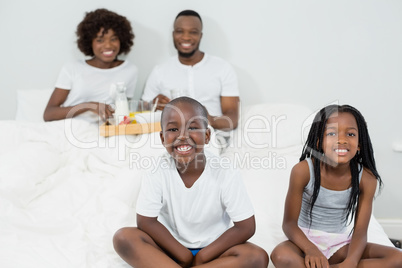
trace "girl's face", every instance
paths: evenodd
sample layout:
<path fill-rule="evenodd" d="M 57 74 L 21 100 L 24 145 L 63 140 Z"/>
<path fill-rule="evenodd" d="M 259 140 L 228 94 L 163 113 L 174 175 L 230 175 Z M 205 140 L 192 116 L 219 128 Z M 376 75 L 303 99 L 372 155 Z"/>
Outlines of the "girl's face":
<path fill-rule="evenodd" d="M 120 49 L 120 41 L 118 37 L 112 29 L 108 29 L 105 33 L 103 28 L 101 28 L 97 35 L 92 42 L 92 47 L 94 55 L 94 60 L 96 61 L 99 68 L 106 67 L 116 59 L 119 53 Z"/>
<path fill-rule="evenodd" d="M 359 149 L 358 128 L 356 120 L 354 116 L 350 113 L 346 112 L 340 113 L 335 113 L 330 116 L 327 122 L 325 129 L 323 141 L 323 150 L 325 155 L 327 159 L 337 164 L 347 164 L 356 154 Z"/>

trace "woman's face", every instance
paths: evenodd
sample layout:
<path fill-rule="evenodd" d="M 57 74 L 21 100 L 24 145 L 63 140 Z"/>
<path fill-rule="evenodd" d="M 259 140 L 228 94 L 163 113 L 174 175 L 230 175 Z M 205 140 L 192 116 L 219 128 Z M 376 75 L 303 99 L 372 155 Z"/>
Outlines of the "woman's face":
<path fill-rule="evenodd" d="M 105 32 L 103 28 L 101 28 L 97 35 L 92 42 L 92 47 L 94 55 L 94 59 L 98 64 L 100 68 L 103 66 L 108 65 L 116 59 L 119 53 L 120 49 L 120 41 L 118 37 L 112 29 L 110 29 Z"/>

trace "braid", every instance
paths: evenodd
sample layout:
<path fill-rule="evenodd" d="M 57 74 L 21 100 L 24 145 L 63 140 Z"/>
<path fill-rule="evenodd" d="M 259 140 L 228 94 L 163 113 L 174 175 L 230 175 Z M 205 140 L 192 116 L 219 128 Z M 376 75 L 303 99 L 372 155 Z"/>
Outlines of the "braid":
<path fill-rule="evenodd" d="M 383 187 L 383 182 L 377 170 L 375 161 L 374 156 L 374 152 L 368 130 L 367 124 L 362 114 L 358 110 L 351 106 L 344 105 L 340 108 L 339 112 L 348 112 L 352 114 L 355 118 L 357 123 L 359 135 L 359 139 L 360 151 L 353 159 L 363 167 L 367 168 L 378 180 L 380 189 Z"/>
<path fill-rule="evenodd" d="M 351 177 L 352 175 L 351 186 L 351 190 L 350 197 L 346 211 L 345 223 L 349 217 L 350 221 L 351 221 L 356 214 L 357 210 L 358 198 L 360 193 L 359 182 L 359 174 L 362 170 L 362 166 L 358 164 L 355 158 L 350 161 Z"/>
<path fill-rule="evenodd" d="M 321 180 L 321 175 L 320 164 L 322 160 L 323 151 L 322 146 L 322 142 L 326 123 L 328 118 L 327 113 L 332 114 L 333 106 L 329 106 L 319 111 L 315 117 L 312 125 L 306 142 L 304 146 L 300 161 L 302 161 L 308 157 L 311 158 L 313 163 L 315 180 L 314 179 L 313 195 L 311 196 L 310 203 L 311 204 L 309 213 L 310 215 L 310 226 L 312 223 L 312 211 L 320 190 Z"/>

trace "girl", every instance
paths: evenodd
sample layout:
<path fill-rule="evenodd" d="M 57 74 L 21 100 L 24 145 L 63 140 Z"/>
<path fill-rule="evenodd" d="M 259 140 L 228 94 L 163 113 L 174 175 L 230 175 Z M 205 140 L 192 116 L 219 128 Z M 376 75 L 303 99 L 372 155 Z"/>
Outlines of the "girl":
<path fill-rule="evenodd" d="M 394 248 L 376 244 L 367 243 L 367 231 L 372 210 L 372 204 L 377 185 L 382 186 L 382 180 L 376 169 L 372 146 L 365 121 L 360 112 L 351 106 L 330 105 L 319 111 L 315 118 L 311 128 L 299 162 L 292 169 L 287 197 L 286 197 L 283 229 L 289 240 L 278 245 L 271 254 L 272 261 L 277 268 L 286 267 L 376 267 L 402 267 L 402 252 Z M 351 232 L 347 231 L 346 227 L 353 219 L 354 227 Z"/>
<path fill-rule="evenodd" d="M 124 82 L 127 88 L 127 95 L 130 99 L 133 96 L 137 79 L 137 67 L 126 61 L 119 60 L 117 57 L 123 53 L 127 54 L 130 50 L 133 44 L 134 35 L 129 21 L 124 17 L 105 9 L 97 9 L 97 10 L 87 13 L 82 22 L 78 25 L 76 34 L 78 38 L 77 42 L 79 50 L 85 55 L 91 57 L 90 59 L 76 61 L 65 65 L 61 71 L 57 80 L 55 89 L 49 101 L 44 113 L 44 121 L 58 120 L 76 116 L 85 112 L 89 111 L 98 118 L 98 114 L 104 120 L 112 115 L 113 109 L 104 103 L 110 103 L 113 99 L 110 93 L 111 85 L 118 82 Z"/>

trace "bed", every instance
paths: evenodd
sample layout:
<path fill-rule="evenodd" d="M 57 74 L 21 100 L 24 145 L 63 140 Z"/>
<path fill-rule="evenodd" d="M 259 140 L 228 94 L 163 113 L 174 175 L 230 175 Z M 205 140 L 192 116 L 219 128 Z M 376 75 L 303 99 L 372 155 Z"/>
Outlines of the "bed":
<path fill-rule="evenodd" d="M 111 243 L 114 232 L 124 226 L 135 226 L 135 205 L 143 171 L 154 167 L 164 150 L 159 139 L 159 133 L 122 136 L 100 137 L 98 124 L 79 119 L 70 119 L 47 123 L 42 122 L 41 115 L 51 90 L 28 90 L 18 92 L 18 106 L 16 120 L 0 121 L 0 238 L 0 267 L 18 268 L 29 267 L 128 267 L 115 252 Z M 231 143 L 223 149 L 221 133 L 214 133 L 214 139 L 207 149 L 236 164 L 242 174 L 246 186 L 255 208 L 257 230 L 251 241 L 261 246 L 270 254 L 275 245 L 286 239 L 281 229 L 284 199 L 286 194 L 290 169 L 298 160 L 304 138 L 315 112 L 301 105 L 264 103 L 242 107 L 239 128 L 230 133 Z M 369 241 L 393 246 L 376 220 L 373 216 L 370 223 Z"/>

